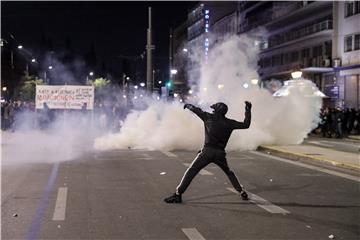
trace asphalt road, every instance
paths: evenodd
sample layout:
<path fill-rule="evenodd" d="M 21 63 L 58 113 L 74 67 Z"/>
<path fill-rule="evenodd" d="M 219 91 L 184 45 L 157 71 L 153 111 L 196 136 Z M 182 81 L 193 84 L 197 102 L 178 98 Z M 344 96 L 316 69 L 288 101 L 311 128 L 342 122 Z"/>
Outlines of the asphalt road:
<path fill-rule="evenodd" d="M 251 201 L 244 201 L 234 192 L 224 174 L 214 165 L 210 165 L 196 177 L 183 197 L 184 203 L 172 205 L 163 202 L 163 198 L 173 193 L 184 172 L 196 153 L 180 151 L 170 153 L 157 151 L 127 150 L 120 150 L 97 153 L 87 153 L 75 160 L 56 163 L 40 163 L 28 165 L 6 166 L 2 167 L 1 232 L 2 239 L 238 239 L 332 239 L 360 239 L 360 197 L 359 178 L 340 172 L 289 161 L 255 152 L 229 152 L 228 157 L 229 165 L 237 175 L 240 181 L 250 193 Z"/>

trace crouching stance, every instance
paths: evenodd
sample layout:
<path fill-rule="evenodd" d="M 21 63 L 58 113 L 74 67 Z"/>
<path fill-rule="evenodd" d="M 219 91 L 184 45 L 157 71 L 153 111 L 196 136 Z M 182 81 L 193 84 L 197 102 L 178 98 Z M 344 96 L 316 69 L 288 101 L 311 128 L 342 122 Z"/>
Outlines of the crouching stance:
<path fill-rule="evenodd" d="M 229 109 L 226 104 L 220 102 L 211 106 L 213 113 L 204 112 L 201 109 L 190 104 L 185 104 L 184 109 L 188 109 L 193 112 L 204 122 L 205 132 L 205 142 L 204 146 L 192 163 L 186 171 L 181 181 L 173 195 L 164 199 L 166 203 L 182 203 L 182 195 L 186 190 L 195 176 L 196 176 L 198 172 L 212 162 L 217 165 L 225 172 L 234 188 L 239 192 L 243 200 L 248 200 L 248 195 L 240 184 L 234 172 L 229 169 L 226 158 L 225 148 L 233 130 L 238 129 L 244 129 L 249 128 L 251 120 L 251 111 L 252 103 L 245 101 L 245 117 L 244 122 L 239 122 L 235 120 L 226 118 L 225 115 Z"/>

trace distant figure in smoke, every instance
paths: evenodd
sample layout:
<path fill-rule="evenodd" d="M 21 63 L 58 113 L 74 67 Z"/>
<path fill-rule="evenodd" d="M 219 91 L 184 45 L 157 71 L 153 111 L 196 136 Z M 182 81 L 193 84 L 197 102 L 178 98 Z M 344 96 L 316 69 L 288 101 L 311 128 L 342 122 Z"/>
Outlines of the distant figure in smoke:
<path fill-rule="evenodd" d="M 190 104 L 185 104 L 184 109 L 188 109 L 193 112 L 204 122 L 205 132 L 205 142 L 204 146 L 192 163 L 186 171 L 181 181 L 173 195 L 164 199 L 166 203 L 182 203 L 182 195 L 198 172 L 209 164 L 214 163 L 220 167 L 225 172 L 233 186 L 240 194 L 243 200 L 248 200 L 248 195 L 240 184 L 234 172 L 229 169 L 226 158 L 225 148 L 233 130 L 238 129 L 245 129 L 249 128 L 251 121 L 251 110 L 252 104 L 245 100 L 245 117 L 244 122 L 240 122 L 224 117 L 228 110 L 227 105 L 221 102 L 219 102 L 211 106 L 213 113 L 204 112 L 201 109 Z"/>

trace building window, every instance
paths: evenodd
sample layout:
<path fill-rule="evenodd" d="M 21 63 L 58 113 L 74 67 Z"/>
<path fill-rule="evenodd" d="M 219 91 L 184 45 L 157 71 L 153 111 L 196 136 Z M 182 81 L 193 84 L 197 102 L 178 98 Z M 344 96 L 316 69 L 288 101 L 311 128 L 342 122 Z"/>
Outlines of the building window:
<path fill-rule="evenodd" d="M 352 40 L 353 36 L 351 35 L 349 36 L 345 36 L 345 40 L 344 44 L 345 48 L 344 51 L 347 52 L 352 51 Z"/>
<path fill-rule="evenodd" d="M 360 1 L 355 1 L 354 6 L 354 14 L 359 14 L 360 12 Z"/>
<path fill-rule="evenodd" d="M 360 34 L 356 34 L 355 36 L 354 34 L 354 50 L 359 50 L 360 48 Z"/>
<path fill-rule="evenodd" d="M 345 17 L 349 17 L 360 13 L 360 1 L 347 1 L 345 4 Z"/>

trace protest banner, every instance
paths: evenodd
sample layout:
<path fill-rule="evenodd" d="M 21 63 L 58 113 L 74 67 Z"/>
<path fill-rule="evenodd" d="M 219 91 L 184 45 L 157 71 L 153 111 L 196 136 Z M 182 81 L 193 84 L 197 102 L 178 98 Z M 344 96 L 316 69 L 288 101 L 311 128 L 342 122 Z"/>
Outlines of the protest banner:
<path fill-rule="evenodd" d="M 36 85 L 36 97 L 35 101 L 37 109 L 42 109 L 45 102 L 50 109 L 82 109 L 82 107 L 86 105 L 86 109 L 92 110 L 94 106 L 94 86 L 87 86 L 65 85 Z"/>

